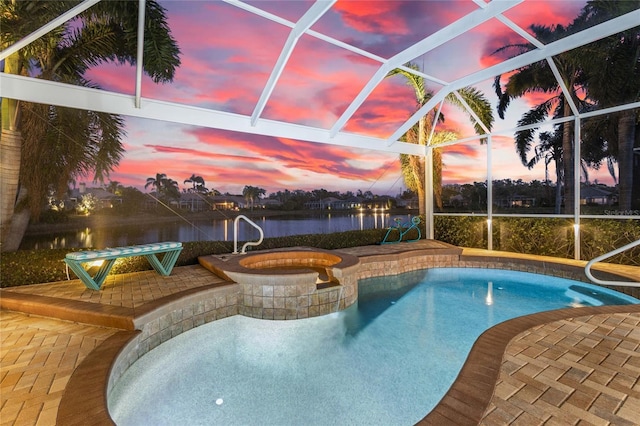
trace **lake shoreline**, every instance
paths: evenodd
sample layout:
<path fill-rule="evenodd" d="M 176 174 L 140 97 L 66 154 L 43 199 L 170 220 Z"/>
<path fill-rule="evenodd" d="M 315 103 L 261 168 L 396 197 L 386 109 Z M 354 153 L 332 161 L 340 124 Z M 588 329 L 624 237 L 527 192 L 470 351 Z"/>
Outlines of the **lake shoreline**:
<path fill-rule="evenodd" d="M 89 216 L 69 216 L 69 221 L 58 223 L 46 223 L 30 224 L 24 236 L 38 236 L 61 232 L 79 231 L 86 228 L 99 229 L 108 229 L 136 225 L 155 225 L 182 222 L 189 223 L 193 221 L 229 219 L 233 220 L 239 215 L 243 215 L 251 219 L 267 217 L 309 217 L 326 216 L 330 214 L 336 215 L 356 213 L 351 210 L 340 211 L 314 210 L 300 210 L 292 211 L 270 210 L 238 211 L 223 211 L 217 210 L 197 213 L 184 212 L 173 216 L 162 216 L 150 213 L 143 213 L 127 217 L 112 215 L 96 214 Z M 415 215 L 418 211 L 411 209 L 393 209 L 385 212 L 394 215 Z M 367 209 L 367 213 L 372 212 Z"/>

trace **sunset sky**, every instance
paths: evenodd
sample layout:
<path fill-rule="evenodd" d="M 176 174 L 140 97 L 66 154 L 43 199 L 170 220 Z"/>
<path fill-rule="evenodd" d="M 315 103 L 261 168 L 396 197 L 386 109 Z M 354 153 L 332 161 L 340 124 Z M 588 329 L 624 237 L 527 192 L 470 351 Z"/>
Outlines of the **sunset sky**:
<path fill-rule="evenodd" d="M 404 189 L 397 154 L 181 125 L 172 123 L 126 117 L 125 156 L 109 178 L 126 186 L 144 187 L 147 178 L 163 172 L 184 187 L 183 181 L 193 174 L 203 176 L 208 188 L 239 194 L 245 185 L 260 186 L 269 193 L 287 189 L 357 191 L 396 195 Z M 290 31 L 288 27 L 219 1 L 174 1 L 160 1 L 167 10 L 171 31 L 180 46 L 182 63 L 172 84 L 157 85 L 143 78 L 142 96 L 247 115 L 251 115 Z M 337 47 L 305 34 L 298 42 L 261 117 L 329 129 L 380 66 L 378 62 Z M 338 2 L 310 29 L 387 59 L 479 7 L 472 1 L 342 1 Z M 425 73 L 442 80 L 451 81 L 498 62 L 492 52 L 506 44 L 524 42 L 500 21 L 492 20 L 415 60 Z M 387 138 L 415 111 L 415 96 L 401 76 L 384 80 L 345 125 L 342 131 Z M 444 183 L 461 183 L 486 180 L 486 148 L 476 141 L 446 148 Z M 543 1 L 527 0 L 504 14 L 526 30 L 530 24 L 568 24 L 586 2 L 554 0 Z M 530 171 L 520 164 L 513 145 L 512 131 L 494 138 L 494 179 L 545 179 L 543 164 Z M 133 95 L 135 87 L 135 67 L 104 65 L 89 71 L 87 77 L 105 89 Z M 284 1 L 257 0 L 246 3 L 295 23 L 314 3 L 306 0 Z M 456 131 L 462 138 L 474 134 L 466 116 L 449 107 L 443 110 L 446 118 L 443 128 Z M 512 129 L 523 112 L 531 106 L 534 99 L 513 102 L 504 121 L 496 117 L 494 130 Z M 477 86 L 495 106 L 496 100 L 490 80 Z M 593 174 L 589 178 L 611 183 L 607 173 Z M 429 87 L 436 91 L 442 86 L 429 82 Z"/>

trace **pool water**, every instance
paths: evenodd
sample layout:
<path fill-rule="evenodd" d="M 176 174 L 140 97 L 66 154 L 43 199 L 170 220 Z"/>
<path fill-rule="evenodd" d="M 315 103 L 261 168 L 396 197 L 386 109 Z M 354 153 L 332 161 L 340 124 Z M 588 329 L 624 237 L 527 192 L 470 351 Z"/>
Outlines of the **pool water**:
<path fill-rule="evenodd" d="M 463 268 L 440 268 L 360 281 L 360 292 L 357 304 L 342 312 L 314 318 L 288 321 L 259 320 L 238 315 L 207 324 L 182 334 L 159 346 L 132 365 L 112 390 L 108 399 L 110 414 L 118 425 L 338 425 L 410 425 L 420 420 L 436 405 L 454 381 L 475 340 L 486 329 L 504 320 L 531 313 L 567 307 L 638 303 L 634 298 L 602 288 L 570 280 L 512 271 Z"/>

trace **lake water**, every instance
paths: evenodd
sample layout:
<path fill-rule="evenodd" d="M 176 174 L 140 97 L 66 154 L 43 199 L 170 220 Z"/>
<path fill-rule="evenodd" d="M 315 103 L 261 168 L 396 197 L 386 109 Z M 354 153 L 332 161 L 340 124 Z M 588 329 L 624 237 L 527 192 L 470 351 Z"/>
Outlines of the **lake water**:
<path fill-rule="evenodd" d="M 150 243 L 161 241 L 233 241 L 233 219 L 200 220 L 189 223 L 177 217 L 176 222 L 130 226 L 120 226 L 113 228 L 86 228 L 82 230 L 55 233 L 25 237 L 21 245 L 21 249 L 43 249 L 92 247 L 97 248 L 112 247 Z M 362 213 L 356 214 L 327 215 L 312 217 L 288 217 L 284 216 L 268 217 L 254 217 L 250 219 L 263 229 L 265 238 L 307 234 L 324 234 L 356 230 L 382 229 L 394 224 L 394 218 L 399 217 L 406 221 L 410 220 L 410 215 L 392 215 L 388 213 Z M 249 224 L 240 220 L 238 240 L 243 241 L 258 240 L 259 232 Z"/>

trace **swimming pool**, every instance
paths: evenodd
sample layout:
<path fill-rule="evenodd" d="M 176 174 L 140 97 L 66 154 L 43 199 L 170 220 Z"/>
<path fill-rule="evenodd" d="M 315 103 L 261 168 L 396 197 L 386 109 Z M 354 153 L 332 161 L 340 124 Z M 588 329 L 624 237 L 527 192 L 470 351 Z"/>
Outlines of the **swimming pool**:
<path fill-rule="evenodd" d="M 444 268 L 425 270 L 391 277 L 360 280 L 359 303 L 344 311 L 321 317 L 291 321 L 264 321 L 238 315 L 204 325 L 174 338 L 153 350 L 136 362 L 120 379 L 109 395 L 110 414 L 117 424 L 279 424 L 412 424 L 421 419 L 437 403 L 453 382 L 474 341 L 486 328 L 515 316 L 569 306 L 638 303 L 636 299 L 587 284 L 545 276 L 502 270 Z"/>

